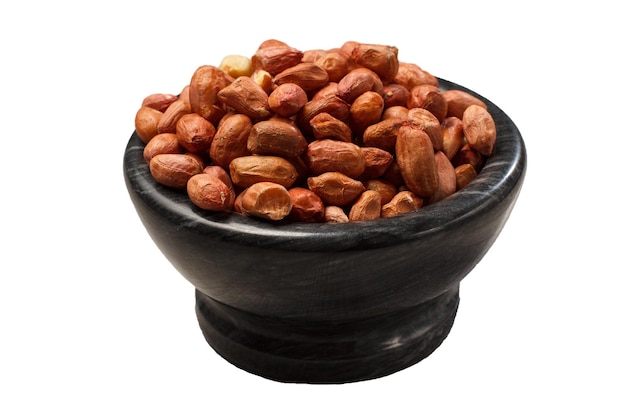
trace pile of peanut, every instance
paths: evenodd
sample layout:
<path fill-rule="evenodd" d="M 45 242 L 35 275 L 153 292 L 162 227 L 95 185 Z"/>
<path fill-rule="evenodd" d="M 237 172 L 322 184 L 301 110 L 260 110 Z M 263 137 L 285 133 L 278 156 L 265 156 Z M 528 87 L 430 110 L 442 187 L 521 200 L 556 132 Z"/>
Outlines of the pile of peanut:
<path fill-rule="evenodd" d="M 438 79 L 415 64 L 398 61 L 397 47 L 349 41 L 334 49 L 301 51 L 279 40 L 267 40 L 260 45 L 252 57 L 229 55 L 218 66 L 201 65 L 178 95 L 154 93 L 145 98 L 135 117 L 136 134 L 145 143 L 144 158 L 154 179 L 160 184 L 185 191 L 195 205 L 209 211 L 232 211 L 273 221 L 324 222 L 338 223 L 369 220 L 407 213 L 443 199 L 465 186 L 474 179 L 493 150 L 496 137 L 495 123 L 483 101 L 463 91 L 440 89 Z"/>

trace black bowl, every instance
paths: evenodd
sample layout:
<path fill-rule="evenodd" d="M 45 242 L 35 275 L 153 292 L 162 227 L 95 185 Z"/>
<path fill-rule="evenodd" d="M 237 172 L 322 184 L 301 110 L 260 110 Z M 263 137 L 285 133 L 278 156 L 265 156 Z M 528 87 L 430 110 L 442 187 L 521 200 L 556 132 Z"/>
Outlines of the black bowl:
<path fill-rule="evenodd" d="M 127 188 L 138 215 L 155 243 L 174 266 L 196 289 L 196 310 L 201 330 L 213 349 L 231 363 L 249 372 L 278 381 L 317 383 L 342 383 L 376 378 L 396 372 L 425 358 L 441 344 L 451 330 L 459 302 L 459 283 L 483 257 L 495 241 L 507 220 L 521 189 L 526 169 L 526 151 L 521 135 L 511 119 L 490 101 L 456 84 L 440 79 L 441 89 L 463 89 L 485 100 L 495 121 L 498 133 L 494 151 L 475 180 L 465 188 L 445 199 L 409 214 L 371 221 L 340 224 L 273 223 L 233 213 L 211 213 L 195 207 L 185 194 L 162 186 L 154 181 L 143 158 L 143 144 L 134 132 L 125 151 L 123 168 Z"/>

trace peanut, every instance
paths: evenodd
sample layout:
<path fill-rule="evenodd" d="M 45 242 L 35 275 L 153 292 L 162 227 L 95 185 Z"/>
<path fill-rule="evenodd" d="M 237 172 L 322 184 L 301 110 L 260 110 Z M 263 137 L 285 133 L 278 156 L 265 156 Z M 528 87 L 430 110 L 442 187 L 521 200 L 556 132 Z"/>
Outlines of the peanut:
<path fill-rule="evenodd" d="M 217 94 L 217 99 L 225 105 L 249 117 L 253 120 L 258 120 L 263 119 L 271 115 L 268 100 L 268 95 L 259 84 L 258 84 L 251 78 L 247 76 L 240 76 L 227 86 L 219 90 Z"/>
<path fill-rule="evenodd" d="M 270 94 L 268 98 L 268 104 L 271 111 L 278 116 L 287 117 L 295 115 L 306 103 L 308 101 L 307 94 L 304 89 L 297 84 L 293 83 L 284 83 L 277 86 Z"/>
<path fill-rule="evenodd" d="M 309 123 L 311 127 L 313 136 L 317 139 L 332 139 L 347 142 L 352 142 L 352 132 L 350 128 L 347 124 L 327 113 L 323 112 L 318 114 L 310 119 Z"/>
<path fill-rule="evenodd" d="M 135 118 L 135 127 L 137 134 L 142 141 L 146 144 L 156 135 L 158 134 L 158 125 L 163 113 L 160 111 L 148 106 L 142 106 L 137 112 Z"/>
<path fill-rule="evenodd" d="M 406 124 L 399 128 L 396 144 L 396 159 L 406 186 L 414 193 L 421 197 L 429 197 L 437 190 L 439 181 L 432 142 L 427 133 L 422 129 L 411 124 Z"/>
<path fill-rule="evenodd" d="M 329 77 L 326 71 L 318 65 L 314 63 L 310 63 L 302 62 L 284 70 L 274 77 L 274 82 L 278 85 L 288 83 L 292 83 L 297 85 L 307 92 L 310 92 L 318 89 L 326 85 L 329 81 Z"/>
<path fill-rule="evenodd" d="M 289 119 L 278 117 L 267 120 L 258 122 L 253 125 L 247 140 L 247 148 L 250 153 L 257 154 L 282 156 L 288 158 L 296 157 L 302 154 L 307 148 L 307 142 L 297 126 Z"/>
<path fill-rule="evenodd" d="M 262 218 L 275 221 L 283 219 L 288 216 L 292 208 L 292 203 L 290 195 L 287 189 L 282 185 L 272 182 L 258 182 L 248 187 L 242 192 L 240 201 L 242 213 L 246 215 Z"/>
<path fill-rule="evenodd" d="M 203 172 L 192 176 L 188 181 L 186 187 L 190 199 L 194 204 L 203 209 L 213 211 L 221 211 L 230 210 L 234 207 L 235 193 L 232 187 L 222 181 L 219 177 Z"/>
<path fill-rule="evenodd" d="M 315 175 L 321 174 L 325 172 L 335 171 L 340 172 L 350 177 L 355 178 L 359 177 L 365 171 L 365 159 L 361 148 L 354 143 L 338 141 L 330 139 L 324 139 L 311 142 L 306 149 L 305 161 L 311 173 Z"/>
<path fill-rule="evenodd" d="M 157 182 L 165 186 L 178 189 L 185 189 L 188 181 L 191 177 L 202 172 L 203 166 L 199 163 L 198 159 L 192 156 L 184 154 L 157 154 L 149 161 L 149 168 L 152 176 Z"/>
<path fill-rule="evenodd" d="M 477 172 L 471 164 L 468 163 L 457 166 L 455 169 L 456 181 L 456 186 L 458 190 L 459 190 L 465 187 L 477 176 Z"/>
<path fill-rule="evenodd" d="M 217 95 L 219 91 L 229 85 L 231 81 L 226 73 L 219 68 L 211 65 L 202 65 L 195 70 L 191 78 L 188 94 L 189 96 L 189 104 L 191 111 L 213 122 L 215 117 L 219 116 L 220 110 L 217 106 Z"/>
<path fill-rule="evenodd" d="M 212 123 L 207 120 L 196 113 L 190 113 L 182 116 L 176 124 L 176 135 L 181 146 L 190 152 L 203 152 L 209 149 L 215 134 L 216 130 Z"/>
<path fill-rule="evenodd" d="M 233 183 L 237 186 L 242 187 L 248 187 L 253 184 L 259 182 L 273 182 L 281 185 L 285 187 L 291 187 L 299 175 L 293 165 L 284 158 L 276 156 L 253 155 L 234 158 L 229 165 L 230 175 Z"/>
<path fill-rule="evenodd" d="M 377 192 L 373 190 L 365 190 L 353 204 L 348 215 L 349 221 L 359 221 L 372 220 L 381 217 L 381 195 Z"/>
<path fill-rule="evenodd" d="M 327 223 L 345 223 L 349 222 L 349 218 L 343 210 L 343 209 L 337 206 L 326 206 L 324 213 L 324 221 Z"/>
<path fill-rule="evenodd" d="M 325 205 L 319 196 L 309 189 L 301 187 L 292 187 L 288 191 L 292 201 L 292 208 L 289 217 L 291 220 L 311 223 L 324 222 Z"/>
<path fill-rule="evenodd" d="M 462 119 L 464 132 L 466 140 L 470 147 L 486 157 L 492 154 L 495 143 L 496 137 L 496 130 L 495 121 L 487 110 L 480 105 L 472 104 L 464 111 Z"/>
<path fill-rule="evenodd" d="M 447 115 L 448 111 L 448 104 L 443 94 L 438 87 L 428 84 L 423 84 L 414 87 L 410 92 L 407 101 L 407 106 L 410 108 L 422 108 L 429 111 L 431 113 L 437 118 L 439 122 L 443 121 Z"/>
<path fill-rule="evenodd" d="M 462 119 L 464 111 L 472 104 L 478 105 L 482 107 L 487 108 L 486 104 L 480 99 L 464 91 L 454 89 L 443 92 L 443 96 L 447 102 L 447 107 L 448 109 L 447 116 Z"/>
<path fill-rule="evenodd" d="M 179 142 L 178 137 L 173 133 L 162 133 L 154 136 L 145 146 L 143 152 L 144 159 L 148 164 L 154 156 L 160 154 L 173 154 L 182 153 L 183 149 Z"/>
<path fill-rule="evenodd" d="M 424 202 L 422 199 L 410 191 L 405 190 L 397 193 L 387 204 L 383 205 L 381 212 L 381 217 L 391 217 L 411 212 L 417 210 L 423 206 Z"/>
<path fill-rule="evenodd" d="M 417 65 L 399 61 L 397 47 L 348 41 L 338 48 L 301 51 L 275 38 L 261 42 L 253 56 L 226 55 L 218 67 L 210 65 L 198 66 L 178 96 L 158 93 L 145 96 L 135 116 L 135 132 L 144 145 L 144 158 L 155 181 L 165 186 L 185 190 L 192 204 L 209 211 L 231 211 L 272 221 L 344 223 L 400 215 L 439 201 L 464 188 L 476 177 L 493 151 L 497 134 L 495 123 L 483 100 L 461 90 L 442 91 L 437 78 Z"/>
<path fill-rule="evenodd" d="M 357 180 L 351 178 L 339 172 L 327 172 L 315 177 L 308 177 L 306 186 L 321 198 L 324 203 L 328 205 L 344 206 L 353 202 L 365 189 L 363 183 Z"/>
<path fill-rule="evenodd" d="M 230 162 L 237 157 L 248 155 L 247 144 L 249 135 L 253 126 L 250 118 L 242 114 L 233 113 L 226 116 L 222 119 L 218 126 L 209 150 L 209 154 L 212 161 L 223 168 L 228 169 Z"/>

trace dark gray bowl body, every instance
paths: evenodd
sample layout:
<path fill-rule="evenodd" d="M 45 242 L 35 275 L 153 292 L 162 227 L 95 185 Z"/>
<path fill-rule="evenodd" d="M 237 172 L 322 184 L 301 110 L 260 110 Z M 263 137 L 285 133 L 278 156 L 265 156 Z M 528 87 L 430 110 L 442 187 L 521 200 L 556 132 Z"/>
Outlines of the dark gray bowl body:
<path fill-rule="evenodd" d="M 208 341 L 218 353 L 239 367 L 271 379 L 305 382 L 345 382 L 379 377 L 406 367 L 426 357 L 444 340 L 452 325 L 458 304 L 459 283 L 485 255 L 503 228 L 521 189 L 526 167 L 526 155 L 523 140 L 514 123 L 494 104 L 483 97 L 496 123 L 498 134 L 495 150 L 476 179 L 467 187 L 444 200 L 412 213 L 394 218 L 344 224 L 276 224 L 231 213 L 210 213 L 195 207 L 185 194 L 162 187 L 153 180 L 143 159 L 143 144 L 134 133 L 124 155 L 124 173 L 129 194 L 146 229 L 165 256 L 197 288 L 197 309 L 200 325 Z M 440 79 L 441 89 L 465 88 Z"/>

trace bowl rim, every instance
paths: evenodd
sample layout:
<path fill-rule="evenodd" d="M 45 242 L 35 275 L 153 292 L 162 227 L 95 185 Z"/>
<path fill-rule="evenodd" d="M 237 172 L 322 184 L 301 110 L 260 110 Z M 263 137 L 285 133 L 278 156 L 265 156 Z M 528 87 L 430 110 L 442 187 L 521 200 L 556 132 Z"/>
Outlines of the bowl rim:
<path fill-rule="evenodd" d="M 251 246 L 294 250 L 319 251 L 373 248 L 393 242 L 398 244 L 450 228 L 456 224 L 480 217 L 519 189 L 526 170 L 526 151 L 524 142 L 516 125 L 500 108 L 483 96 L 465 87 L 437 77 L 441 90 L 456 89 L 468 92 L 485 102 L 496 123 L 497 137 L 493 152 L 475 179 L 464 188 L 444 199 L 412 212 L 388 218 L 337 224 L 293 222 L 272 222 L 231 212 L 209 212 L 194 205 L 184 192 L 167 188 L 157 183 L 150 174 L 148 165 L 143 158 L 144 144 L 134 131 L 125 149 L 123 169 L 126 185 L 135 205 L 137 197 L 152 210 L 160 213 L 165 220 L 175 224 L 177 228 L 187 229 L 196 234 L 219 237 L 221 241 L 229 241 Z"/>

